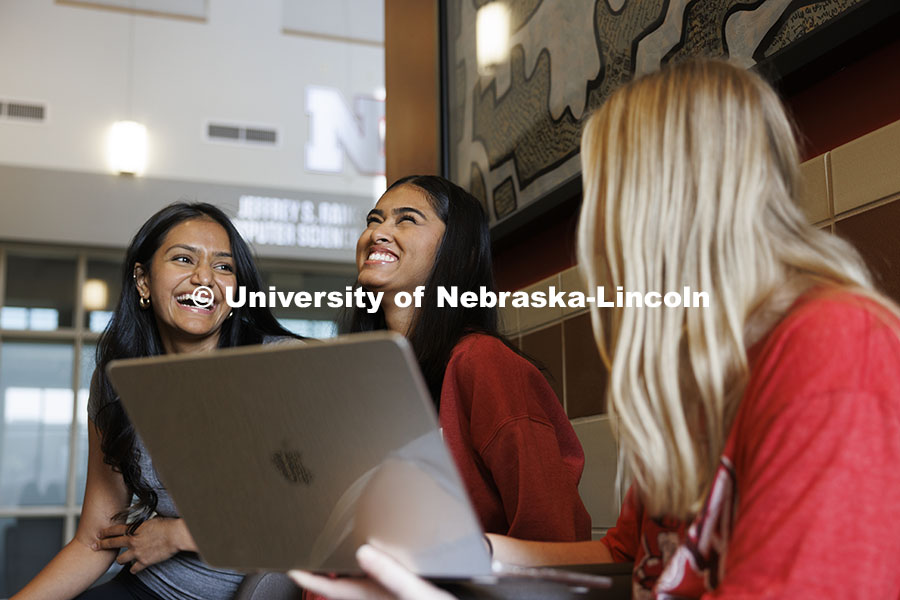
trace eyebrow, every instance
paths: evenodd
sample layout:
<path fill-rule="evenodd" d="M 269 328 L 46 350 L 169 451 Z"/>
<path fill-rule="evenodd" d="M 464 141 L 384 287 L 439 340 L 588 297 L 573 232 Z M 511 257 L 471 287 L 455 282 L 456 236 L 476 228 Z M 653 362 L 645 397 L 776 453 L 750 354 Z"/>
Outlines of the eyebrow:
<path fill-rule="evenodd" d="M 166 254 L 167 253 L 177 248 L 183 249 L 196 254 L 199 254 L 200 252 L 198 248 L 185 244 L 174 244 L 166 250 Z M 232 254 L 229 252 L 220 251 L 215 253 L 214 251 L 213 256 L 218 257 L 223 257 L 232 258 Z"/>
<path fill-rule="evenodd" d="M 399 207 L 392 210 L 394 216 L 404 213 L 410 212 L 414 213 L 418 215 L 427 221 L 427 216 L 421 211 L 417 209 L 410 207 Z"/>
<path fill-rule="evenodd" d="M 400 207 L 392 209 L 392 214 L 397 215 L 410 212 L 418 215 L 425 220 L 428 220 L 428 217 L 421 211 L 412 207 Z M 384 218 L 384 212 L 380 209 L 375 208 L 369 211 L 367 217 L 374 215 Z"/>

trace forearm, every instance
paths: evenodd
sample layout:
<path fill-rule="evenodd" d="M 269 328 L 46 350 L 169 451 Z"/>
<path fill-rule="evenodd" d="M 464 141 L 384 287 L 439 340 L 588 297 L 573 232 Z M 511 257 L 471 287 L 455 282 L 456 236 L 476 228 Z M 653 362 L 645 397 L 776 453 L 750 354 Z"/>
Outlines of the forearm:
<path fill-rule="evenodd" d="M 65 600 L 73 598 L 85 590 L 99 578 L 109 568 L 116 556 L 116 551 L 95 551 L 76 539 L 72 539 L 40 572 L 33 580 L 10 600 Z"/>
<path fill-rule="evenodd" d="M 614 562 L 612 557 L 606 545 L 602 541 L 566 542 L 539 542 L 522 540 L 496 534 L 487 534 L 491 542 L 494 558 L 501 562 L 524 566 L 542 566 L 605 563 Z"/>
<path fill-rule="evenodd" d="M 173 535 L 176 545 L 179 551 L 198 552 L 198 549 L 194 540 L 182 517 L 172 520 L 174 530 Z"/>

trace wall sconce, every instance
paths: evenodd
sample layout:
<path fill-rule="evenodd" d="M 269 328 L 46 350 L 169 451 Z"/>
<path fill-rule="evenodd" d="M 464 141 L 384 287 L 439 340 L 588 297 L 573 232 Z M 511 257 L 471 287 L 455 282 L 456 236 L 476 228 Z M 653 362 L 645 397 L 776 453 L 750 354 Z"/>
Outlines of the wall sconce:
<path fill-rule="evenodd" d="M 479 73 L 486 75 L 491 74 L 494 68 L 505 61 L 509 55 L 510 32 L 510 12 L 508 6 L 502 2 L 492 2 L 479 8 L 476 15 L 476 54 Z"/>
<path fill-rule="evenodd" d="M 108 143 L 108 158 L 110 166 L 114 172 L 122 174 L 140 175 L 145 169 L 147 158 L 147 130 L 145 126 L 133 121 L 120 121 L 113 124 L 109 134 Z"/>

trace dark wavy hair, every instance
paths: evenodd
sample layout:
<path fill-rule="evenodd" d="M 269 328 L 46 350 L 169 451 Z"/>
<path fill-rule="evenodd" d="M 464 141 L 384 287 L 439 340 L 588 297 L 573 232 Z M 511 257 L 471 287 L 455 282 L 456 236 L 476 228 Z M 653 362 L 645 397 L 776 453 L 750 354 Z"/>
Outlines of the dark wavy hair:
<path fill-rule="evenodd" d="M 95 423 L 101 434 L 101 446 L 105 463 L 121 473 L 128 489 L 136 498 L 135 502 L 116 517 L 130 517 L 129 533 L 133 534 L 139 525 L 155 512 L 158 500 L 157 495 L 142 475 L 135 432 L 106 374 L 106 367 L 111 360 L 164 354 L 153 310 L 140 310 L 139 295 L 133 280 L 135 265 L 139 263 L 148 270 L 154 255 L 171 229 L 182 222 L 195 219 L 204 219 L 216 222 L 224 228 L 229 238 L 237 282 L 250 292 L 262 289 L 262 282 L 250 249 L 228 217 L 219 208 L 207 203 L 176 202 L 162 209 L 147 220 L 134 237 L 127 251 L 122 270 L 122 290 L 116 309 L 97 346 L 94 393 L 100 393 L 100 408 Z M 225 320 L 221 327 L 218 347 L 226 347 L 259 344 L 268 336 L 296 336 L 282 327 L 267 308 L 245 306 L 233 309 L 232 317 Z"/>
<path fill-rule="evenodd" d="M 481 204 L 474 196 L 455 184 L 439 176 L 412 175 L 395 181 L 387 191 L 406 185 L 415 187 L 424 192 L 434 210 L 445 226 L 443 237 L 435 256 L 434 264 L 425 285 L 425 291 L 421 308 L 417 310 L 408 336 L 437 409 L 440 409 L 440 396 L 445 370 L 454 346 L 468 333 L 482 333 L 496 337 L 512 348 L 498 331 L 499 314 L 497 308 L 477 306 L 472 308 L 437 308 L 437 286 L 457 286 L 460 294 L 467 291 L 479 292 L 480 286 L 495 293 L 496 288 L 493 276 L 490 232 L 487 217 Z M 343 313 L 341 331 L 345 333 L 385 329 L 386 325 L 383 309 L 371 315 L 362 307 Z"/>

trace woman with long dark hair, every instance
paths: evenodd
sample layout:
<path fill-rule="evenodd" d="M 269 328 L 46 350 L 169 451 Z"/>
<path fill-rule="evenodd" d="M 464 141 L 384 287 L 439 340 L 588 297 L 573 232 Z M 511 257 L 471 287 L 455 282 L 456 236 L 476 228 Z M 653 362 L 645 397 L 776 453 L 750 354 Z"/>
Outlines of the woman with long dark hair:
<path fill-rule="evenodd" d="M 207 203 L 175 203 L 157 212 L 141 227 L 129 246 L 124 263 L 122 291 L 116 310 L 98 345 L 96 369 L 92 378 L 89 403 L 89 464 L 82 513 L 75 537 L 14 599 L 78 598 L 83 599 L 147 598 L 231 598 L 244 575 L 211 567 L 199 560 L 194 542 L 165 489 L 160 483 L 148 455 L 122 407 L 105 371 L 111 360 L 176 353 L 200 352 L 217 348 L 263 343 L 295 336 L 281 327 L 268 309 L 243 307 L 231 309 L 225 301 L 225 287 L 245 286 L 248 292 L 261 290 L 261 281 L 249 248 L 223 211 Z M 83 593 L 115 561 L 127 565 L 113 581 Z M 194 302 L 193 291 L 205 286 L 211 293 L 212 303 L 206 307 Z"/>
<path fill-rule="evenodd" d="M 369 291 L 385 293 L 377 314 L 359 308 L 350 314 L 344 329 L 353 332 L 387 328 L 408 336 L 437 409 L 444 439 L 454 457 L 484 530 L 532 540 L 567 541 L 590 539 L 590 519 L 577 490 L 584 462 L 583 451 L 559 401 L 539 370 L 508 346 L 498 331 L 498 310 L 494 307 L 438 307 L 438 288 L 456 288 L 457 293 L 495 291 L 487 218 L 478 200 L 457 185 L 437 176 L 410 176 L 393 183 L 367 217 L 367 227 L 357 243 L 358 284 Z M 417 287 L 424 287 L 419 308 L 395 301 L 401 292 L 414 294 Z"/>

